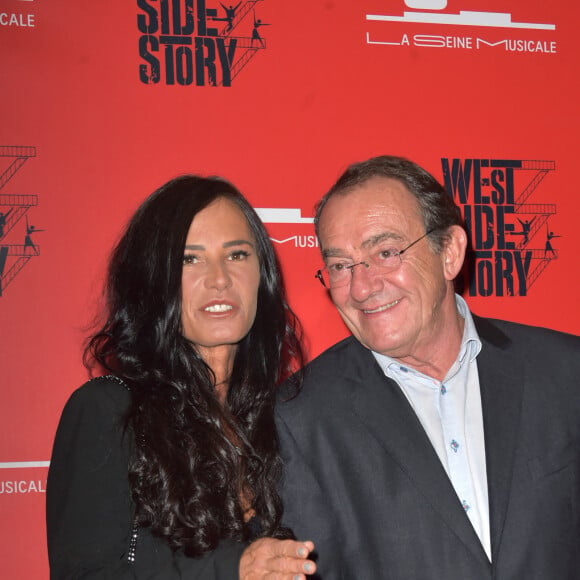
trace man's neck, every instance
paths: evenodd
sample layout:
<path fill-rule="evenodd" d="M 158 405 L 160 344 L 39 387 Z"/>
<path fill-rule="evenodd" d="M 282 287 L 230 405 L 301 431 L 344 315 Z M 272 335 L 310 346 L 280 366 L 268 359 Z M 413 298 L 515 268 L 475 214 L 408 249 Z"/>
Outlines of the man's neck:
<path fill-rule="evenodd" d="M 418 345 L 413 354 L 397 357 L 397 361 L 439 381 L 443 381 L 449 370 L 456 360 L 459 354 L 463 337 L 465 320 L 455 308 L 455 313 L 449 322 L 444 325 L 442 329 L 437 331 L 437 336 L 435 336 L 422 347 Z"/>

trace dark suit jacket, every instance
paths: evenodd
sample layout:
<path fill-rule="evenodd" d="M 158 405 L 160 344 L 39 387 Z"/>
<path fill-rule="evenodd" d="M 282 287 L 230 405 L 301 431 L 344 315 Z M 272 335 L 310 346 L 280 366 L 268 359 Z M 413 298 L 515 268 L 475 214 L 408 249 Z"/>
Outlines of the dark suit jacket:
<path fill-rule="evenodd" d="M 318 554 L 319 576 L 324 579 L 401 580 L 580 580 L 580 338 L 548 330 L 474 317 L 483 346 L 477 360 L 482 398 L 488 482 L 492 557 L 489 561 L 424 430 L 398 385 L 384 375 L 371 353 L 351 337 L 335 345 L 306 367 L 303 390 L 296 398 L 278 405 L 277 418 L 286 473 L 283 489 L 286 522 L 301 540 L 313 539 Z"/>
<path fill-rule="evenodd" d="M 47 530 L 51 580 L 229 580 L 238 578 L 239 560 L 245 544 L 223 541 L 216 550 L 199 559 L 188 558 L 180 551 L 174 553 L 166 542 L 154 536 L 146 529 L 139 529 L 134 562 L 129 561 L 128 556 L 132 528 L 133 512 L 128 479 L 129 450 L 134 441 L 131 432 L 124 429 L 123 418 L 129 404 L 129 391 L 110 377 L 101 377 L 87 383 L 72 395 L 63 412 L 55 439 L 47 486 Z"/>

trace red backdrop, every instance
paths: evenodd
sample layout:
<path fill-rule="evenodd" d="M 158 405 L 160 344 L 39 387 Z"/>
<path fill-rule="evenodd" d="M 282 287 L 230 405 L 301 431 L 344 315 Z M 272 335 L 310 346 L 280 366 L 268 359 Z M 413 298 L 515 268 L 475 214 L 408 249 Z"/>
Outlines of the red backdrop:
<path fill-rule="evenodd" d="M 72 390 L 86 379 L 80 360 L 82 341 L 95 310 L 107 254 L 126 219 L 146 195 L 171 177 L 186 172 L 221 175 L 234 182 L 260 211 L 280 253 L 292 305 L 304 323 L 311 357 L 346 334 L 343 326 L 313 274 L 320 262 L 311 223 L 313 205 L 348 163 L 382 153 L 410 156 L 439 177 L 464 207 L 476 253 L 476 283 L 466 295 L 475 312 L 580 333 L 580 314 L 575 301 L 579 282 L 576 184 L 579 86 L 577 25 L 580 9 L 576 3 L 547 3 L 541 0 L 478 0 L 242 1 L 230 22 L 224 6 L 213 0 L 103 0 L 93 3 L 64 0 L 0 0 L 2 99 L 0 133 L 0 308 L 2 389 L 0 455 L 1 560 L 6 578 L 48 578 L 44 532 L 44 489 L 52 439 L 62 405 Z"/>

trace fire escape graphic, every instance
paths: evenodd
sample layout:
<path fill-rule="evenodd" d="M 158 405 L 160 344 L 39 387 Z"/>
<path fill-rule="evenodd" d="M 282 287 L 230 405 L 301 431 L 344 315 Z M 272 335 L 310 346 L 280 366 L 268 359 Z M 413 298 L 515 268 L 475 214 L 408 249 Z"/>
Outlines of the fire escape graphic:
<path fill-rule="evenodd" d="M 7 287 L 32 257 L 38 256 L 41 252 L 38 244 L 17 244 L 4 245 L 1 241 L 27 213 L 30 207 L 38 206 L 38 196 L 34 195 L 10 194 L 0 194 L 0 213 L 1 217 L 0 236 L 0 297 Z M 19 146 L 0 146 L 0 158 L 13 158 L 8 167 L 0 176 L 0 190 L 5 186 L 29 158 L 37 156 L 35 147 Z M 9 257 L 13 258 L 9 267 L 5 268 Z M 27 237 L 35 230 L 30 231 L 27 223 Z"/>
<path fill-rule="evenodd" d="M 255 25 L 256 24 L 255 7 L 257 3 L 264 0 L 248 0 L 241 4 L 237 10 L 231 22 L 223 26 L 219 33 L 220 36 L 226 38 L 235 38 L 237 42 L 236 49 L 236 57 L 231 66 L 231 80 L 233 80 L 256 54 L 258 50 L 266 49 L 266 41 L 262 38 L 256 39 L 253 32 L 251 36 L 232 36 L 234 29 L 250 15 L 253 19 L 252 24 L 254 26 L 253 31 L 258 30 Z"/>
<path fill-rule="evenodd" d="M 556 213 L 556 204 L 527 204 L 526 202 L 550 171 L 555 170 L 555 161 L 523 160 L 521 170 L 535 171 L 532 179 L 515 201 L 514 213 L 522 227 L 522 232 L 515 232 L 516 235 L 522 235 L 522 239 L 517 244 L 517 248 L 521 250 L 526 249 L 531 240 L 538 234 L 549 233 L 548 218 Z M 528 290 L 552 260 L 559 258 L 556 249 L 551 251 L 547 248 L 537 249 L 531 248 L 527 251 L 531 252 L 532 263 L 527 279 Z M 528 216 L 527 220 L 520 220 L 518 216 Z"/>

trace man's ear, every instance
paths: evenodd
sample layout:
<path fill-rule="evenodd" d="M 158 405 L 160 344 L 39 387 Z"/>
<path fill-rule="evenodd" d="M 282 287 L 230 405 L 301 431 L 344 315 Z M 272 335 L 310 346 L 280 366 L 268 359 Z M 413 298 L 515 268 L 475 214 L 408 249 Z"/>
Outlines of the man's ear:
<path fill-rule="evenodd" d="M 467 235 L 465 231 L 461 226 L 455 225 L 448 228 L 447 237 L 442 250 L 444 273 L 446 279 L 451 281 L 457 277 L 463 265 L 467 246 Z"/>

